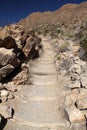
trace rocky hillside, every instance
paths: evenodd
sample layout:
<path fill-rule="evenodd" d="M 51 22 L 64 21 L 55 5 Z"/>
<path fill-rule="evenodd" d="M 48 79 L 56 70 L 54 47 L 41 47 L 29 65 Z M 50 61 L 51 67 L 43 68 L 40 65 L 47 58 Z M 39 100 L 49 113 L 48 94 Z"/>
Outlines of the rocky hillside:
<path fill-rule="evenodd" d="M 46 26 L 46 24 L 50 25 L 54 24 L 54 25 L 58 24 L 68 26 L 72 24 L 73 24 L 73 27 L 76 27 L 78 23 L 79 25 L 81 24 L 86 20 L 87 22 L 87 2 L 83 2 L 85 3 L 77 4 L 67 4 L 63 6 L 58 10 L 53 12 L 47 11 L 49 12 L 45 12 L 43 13 L 39 12 L 31 14 L 27 17 L 26 18 L 21 20 L 18 24 L 19 24 L 23 25 L 27 30 L 27 27 L 31 28 L 35 28 L 37 27 L 45 24 Z"/>

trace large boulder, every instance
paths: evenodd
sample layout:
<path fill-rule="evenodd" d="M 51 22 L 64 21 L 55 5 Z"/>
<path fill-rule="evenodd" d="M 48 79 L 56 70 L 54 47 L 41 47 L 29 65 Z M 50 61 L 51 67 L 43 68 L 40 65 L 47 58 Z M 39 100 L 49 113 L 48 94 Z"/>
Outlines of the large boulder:
<path fill-rule="evenodd" d="M 39 56 L 39 50 L 43 48 L 42 47 L 40 43 L 41 43 L 41 39 L 35 36 L 30 36 L 32 37 L 27 38 L 26 43 L 23 49 L 23 51 L 26 57 L 31 59 L 35 58 Z"/>
<path fill-rule="evenodd" d="M 0 39 L 0 47 L 5 47 L 3 48 L 10 49 L 15 48 L 16 50 L 17 46 L 17 43 L 16 45 L 15 39 L 14 39 L 10 36 L 6 37 L 5 36 L 4 40 Z"/>
<path fill-rule="evenodd" d="M 69 117 L 69 119 L 72 124 L 77 123 L 84 123 L 85 121 L 85 117 L 83 113 L 78 109 L 76 108 L 75 104 L 71 98 L 70 95 L 67 95 L 65 101 L 65 109 Z"/>
<path fill-rule="evenodd" d="M 15 53 L 13 50 L 13 49 L 0 48 L 0 81 L 1 81 L 9 74 L 14 71 L 16 67 L 18 67 L 21 63 L 21 59 L 20 61 L 19 56 L 16 55 L 19 53 Z"/>

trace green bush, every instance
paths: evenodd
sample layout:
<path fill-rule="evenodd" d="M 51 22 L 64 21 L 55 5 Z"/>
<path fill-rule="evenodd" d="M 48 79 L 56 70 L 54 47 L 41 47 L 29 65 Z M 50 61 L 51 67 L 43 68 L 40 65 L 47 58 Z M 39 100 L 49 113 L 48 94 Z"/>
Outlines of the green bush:
<path fill-rule="evenodd" d="M 80 43 L 83 48 L 87 54 L 87 35 L 85 35 L 81 37 Z"/>

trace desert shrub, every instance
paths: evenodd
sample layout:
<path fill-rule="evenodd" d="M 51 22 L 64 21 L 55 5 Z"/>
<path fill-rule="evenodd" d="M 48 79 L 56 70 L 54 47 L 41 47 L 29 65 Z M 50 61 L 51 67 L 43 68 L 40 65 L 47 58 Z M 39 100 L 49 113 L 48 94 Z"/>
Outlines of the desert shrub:
<path fill-rule="evenodd" d="M 83 46 L 83 48 L 87 54 L 87 35 L 85 35 L 81 37 L 80 42 L 82 48 Z"/>
<path fill-rule="evenodd" d="M 68 43 L 66 42 L 62 43 L 60 46 L 60 50 L 62 53 L 68 50 Z"/>

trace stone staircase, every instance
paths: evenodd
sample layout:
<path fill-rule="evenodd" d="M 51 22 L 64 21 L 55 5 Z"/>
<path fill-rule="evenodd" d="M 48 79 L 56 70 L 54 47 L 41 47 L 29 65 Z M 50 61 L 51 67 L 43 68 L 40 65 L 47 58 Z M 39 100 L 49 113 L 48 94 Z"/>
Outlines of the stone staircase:
<path fill-rule="evenodd" d="M 69 127 L 69 122 L 64 119 L 59 110 L 60 103 L 62 102 L 61 94 L 63 90 L 62 85 L 62 80 L 59 82 L 58 83 L 58 78 L 54 61 L 54 52 L 50 44 L 49 44 L 48 40 L 43 38 L 42 40 L 43 48 L 44 51 L 42 56 L 33 62 L 33 64 L 31 67 L 31 84 L 29 85 L 20 86 L 15 94 L 15 99 L 9 101 L 10 106 L 14 108 L 14 114 L 13 119 L 9 120 L 8 121 L 4 129 L 5 130 L 70 130 Z"/>

